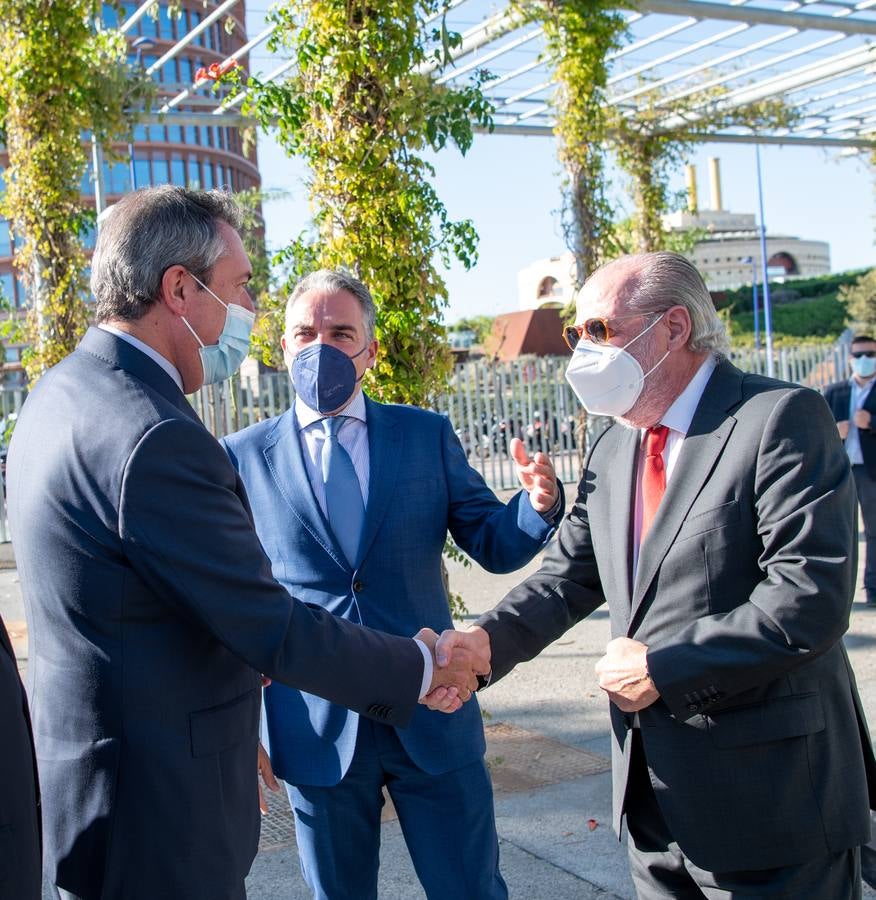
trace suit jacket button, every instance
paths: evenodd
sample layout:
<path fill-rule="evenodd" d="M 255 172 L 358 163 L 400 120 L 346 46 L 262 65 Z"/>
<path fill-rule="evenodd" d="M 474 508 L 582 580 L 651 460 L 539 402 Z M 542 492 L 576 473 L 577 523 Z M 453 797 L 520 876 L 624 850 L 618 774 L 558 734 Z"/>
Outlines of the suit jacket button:
<path fill-rule="evenodd" d="M 698 708 L 698 705 L 694 703 L 691 703 L 687 705 L 687 710 L 691 712 L 697 712 Z"/>
<path fill-rule="evenodd" d="M 353 584 L 353 590 L 358 593 L 362 591 L 364 587 L 363 582 L 357 579 Z"/>

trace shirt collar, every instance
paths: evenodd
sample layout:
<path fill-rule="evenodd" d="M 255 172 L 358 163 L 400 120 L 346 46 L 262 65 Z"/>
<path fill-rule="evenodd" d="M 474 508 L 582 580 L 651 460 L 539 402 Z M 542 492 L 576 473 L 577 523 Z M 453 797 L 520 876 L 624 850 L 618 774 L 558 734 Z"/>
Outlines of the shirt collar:
<path fill-rule="evenodd" d="M 167 359 L 148 344 L 128 333 L 108 324 L 100 323 L 98 328 L 114 335 L 128 343 L 146 355 L 158 365 L 174 380 L 181 392 L 185 393 L 181 376 L 176 367 Z"/>
<path fill-rule="evenodd" d="M 868 379 L 863 385 L 857 380 L 854 374 L 850 377 L 849 382 L 853 390 L 860 391 L 868 391 L 876 381 L 876 377 Z"/>
<path fill-rule="evenodd" d="M 326 416 L 312 409 L 303 402 L 300 397 L 296 396 L 294 407 L 299 430 L 303 430 L 318 421 L 322 420 Z M 367 420 L 365 398 L 363 392 L 359 390 L 352 401 L 338 414 L 358 419 L 365 424 Z"/>
<path fill-rule="evenodd" d="M 717 362 L 714 356 L 710 354 L 700 367 L 683 391 L 676 399 L 661 419 L 661 424 L 665 425 L 674 431 L 686 435 L 710 377 L 715 369 Z"/>

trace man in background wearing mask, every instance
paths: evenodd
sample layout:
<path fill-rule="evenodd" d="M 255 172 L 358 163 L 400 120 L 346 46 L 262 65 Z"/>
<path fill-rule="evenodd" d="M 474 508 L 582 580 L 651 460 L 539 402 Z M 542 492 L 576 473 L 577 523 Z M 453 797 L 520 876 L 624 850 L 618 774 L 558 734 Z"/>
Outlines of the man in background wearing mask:
<path fill-rule="evenodd" d="M 295 406 L 279 418 L 255 425 L 223 440 L 250 496 L 257 531 L 279 579 L 291 592 L 342 617 L 397 634 L 409 634 L 413 622 L 439 630 L 452 627 L 440 563 L 448 529 L 458 545 L 488 570 L 508 573 L 529 561 L 550 537 L 562 512 L 562 494 L 549 458 L 541 452 L 530 460 L 519 439 L 511 449 L 524 490 L 504 506 L 469 464 L 447 418 L 416 407 L 376 403 L 361 392 L 362 377 L 376 361 L 375 305 L 366 286 L 344 271 L 320 270 L 301 280 L 288 298 L 282 346 L 296 392 Z M 361 719 L 356 713 L 305 692 L 274 684 L 265 693 L 267 732 L 273 770 L 288 784 L 303 875 L 316 898 L 367 900 L 376 897 L 383 786 L 389 789 L 419 878 L 430 898 L 504 899 L 508 894 L 498 866 L 498 847 L 480 711 L 473 701 L 448 718 L 423 707 L 406 730 Z"/>
<path fill-rule="evenodd" d="M 851 607 L 856 567 L 853 482 L 825 401 L 812 390 L 741 372 L 726 359 L 727 338 L 702 279 L 688 259 L 661 251 L 621 258 L 594 272 L 578 294 L 576 323 L 568 335 L 576 346 L 566 376 L 586 409 L 618 418 L 590 449 L 577 499 L 539 569 L 467 632 L 447 632 L 437 644 L 439 662 L 461 645 L 491 654 L 492 682 L 538 652 L 607 601 L 613 637 L 595 671 L 611 703 L 614 821 L 618 834 L 625 814 L 633 879 L 640 898 L 769 897 L 850 900 L 861 895 L 858 847 L 869 838 L 868 799 L 876 799 L 876 765 L 852 672 L 842 642 Z"/>
<path fill-rule="evenodd" d="M 850 379 L 832 384 L 825 388 L 824 396 L 833 413 L 839 435 L 843 441 L 852 467 L 866 538 L 864 585 L 866 605 L 876 607 L 876 430 L 872 430 L 872 420 L 876 413 L 876 393 L 871 392 L 876 379 L 876 342 L 871 336 L 862 334 L 853 337 L 850 349 L 850 364 L 852 375 Z"/>
<path fill-rule="evenodd" d="M 257 739 L 262 673 L 398 726 L 411 719 L 419 696 L 432 689 L 430 645 L 438 636 L 423 630 L 420 642 L 371 631 L 295 600 L 276 581 L 255 533 L 244 489 L 228 459 L 183 396 L 233 373 L 247 352 L 253 310 L 246 288 L 251 269 L 239 235 L 240 213 L 232 198 L 220 192 L 198 192 L 165 185 L 129 194 L 114 207 L 98 236 L 91 276 L 99 327 L 90 329 L 75 352 L 43 376 L 25 404 L 10 447 L 7 470 L 10 517 L 31 639 L 27 677 L 43 803 L 45 880 L 52 895 L 60 898 L 146 900 L 240 900 L 258 842 Z M 470 659 L 452 676 L 458 704 L 488 668 Z"/>

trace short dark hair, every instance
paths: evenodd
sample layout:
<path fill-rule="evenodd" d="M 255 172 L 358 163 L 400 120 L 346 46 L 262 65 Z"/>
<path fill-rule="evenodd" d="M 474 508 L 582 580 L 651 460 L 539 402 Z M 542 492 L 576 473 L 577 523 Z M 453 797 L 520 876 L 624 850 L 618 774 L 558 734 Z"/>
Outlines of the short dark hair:
<path fill-rule="evenodd" d="M 851 340 L 851 344 L 869 342 L 876 342 L 875 338 L 868 334 L 855 334 Z"/>
<path fill-rule="evenodd" d="M 101 224 L 91 267 L 91 289 L 96 301 L 96 317 L 98 322 L 116 319 L 132 321 L 140 319 L 157 300 L 164 271 L 172 265 L 183 265 L 202 282 L 208 282 L 214 265 L 227 249 L 219 230 L 218 224 L 223 221 L 239 232 L 242 224 L 240 208 L 229 193 L 221 191 L 195 191 L 172 185 L 143 188 L 129 194 L 109 209 L 106 220 Z"/>

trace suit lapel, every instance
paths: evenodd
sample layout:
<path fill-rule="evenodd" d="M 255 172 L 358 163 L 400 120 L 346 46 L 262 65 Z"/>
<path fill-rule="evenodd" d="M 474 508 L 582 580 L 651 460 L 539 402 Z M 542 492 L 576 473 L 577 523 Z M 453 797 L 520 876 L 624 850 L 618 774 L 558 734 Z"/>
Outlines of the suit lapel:
<path fill-rule="evenodd" d="M 343 553 L 339 547 L 312 490 L 303 454 L 304 450 L 298 431 L 298 426 L 293 407 L 278 417 L 273 428 L 268 431 L 262 450 L 266 463 L 281 495 L 302 525 L 336 562 L 346 571 L 350 568 Z"/>
<path fill-rule="evenodd" d="M 632 600 L 631 623 L 692 505 L 711 473 L 737 421 L 727 412 L 741 401 L 741 379 L 739 371 L 728 362 L 721 362 L 716 368 L 705 389 L 683 443 L 673 474 L 649 532 L 640 549 Z"/>
<path fill-rule="evenodd" d="M 600 448 L 607 464 L 604 474 L 596 477 L 604 480 L 604 484 L 597 484 L 587 499 L 588 519 L 591 523 L 608 522 L 605 534 L 607 541 L 604 545 L 598 532 L 592 537 L 600 568 L 611 572 L 611 584 L 602 583 L 612 600 L 620 603 L 628 616 L 631 608 L 632 516 L 635 499 L 635 483 L 639 432 L 616 424 L 606 436 L 607 444 Z"/>
<path fill-rule="evenodd" d="M 401 430 L 391 408 L 375 402 L 366 397 L 369 458 L 369 495 L 357 561 L 361 562 L 366 556 L 386 515 L 394 490 L 403 440 Z"/>

